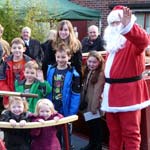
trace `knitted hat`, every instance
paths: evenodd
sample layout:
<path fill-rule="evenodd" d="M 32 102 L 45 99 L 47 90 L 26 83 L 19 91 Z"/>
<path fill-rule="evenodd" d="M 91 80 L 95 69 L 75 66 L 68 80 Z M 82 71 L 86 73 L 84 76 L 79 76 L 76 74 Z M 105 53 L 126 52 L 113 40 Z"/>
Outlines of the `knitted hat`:
<path fill-rule="evenodd" d="M 109 24 L 110 24 L 115 21 L 120 21 L 120 15 L 122 18 L 123 14 L 123 10 L 124 6 L 120 5 L 116 5 L 118 6 L 115 6 L 111 12 L 109 14 L 107 18 L 108 25 Z"/>

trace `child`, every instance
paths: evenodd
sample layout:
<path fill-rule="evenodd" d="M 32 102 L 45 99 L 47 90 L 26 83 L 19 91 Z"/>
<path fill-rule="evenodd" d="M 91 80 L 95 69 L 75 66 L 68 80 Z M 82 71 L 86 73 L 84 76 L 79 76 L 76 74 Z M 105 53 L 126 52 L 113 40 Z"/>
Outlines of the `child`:
<path fill-rule="evenodd" d="M 29 104 L 29 110 L 30 112 L 34 112 L 35 110 L 35 106 L 37 102 L 40 98 L 46 97 L 51 91 L 51 88 L 48 82 L 46 81 L 44 81 L 43 72 L 40 70 L 39 69 L 38 64 L 34 61 L 30 61 L 26 63 L 25 66 L 24 74 L 25 78 L 24 80 L 16 80 L 15 83 L 15 90 L 18 92 L 31 93 L 38 94 L 38 98 L 28 98 L 27 100 Z"/>
<path fill-rule="evenodd" d="M 80 109 L 82 109 L 83 113 L 87 112 L 91 112 L 93 114 L 99 113 L 100 109 L 100 104 L 102 99 L 101 96 L 103 90 L 104 82 L 104 75 L 103 73 L 104 61 L 102 57 L 98 52 L 94 51 L 93 51 L 89 53 L 87 60 L 86 68 L 85 68 L 83 80 L 83 88 L 81 96 L 81 100 Z M 83 150 L 102 150 L 102 144 L 101 146 L 102 138 L 101 120 L 99 116 L 98 118 L 93 119 L 93 117 L 91 120 L 87 121 L 87 125 L 89 126 L 90 135 L 89 140 L 89 144 L 83 148 L 80 149 Z"/>
<path fill-rule="evenodd" d="M 68 47 L 63 43 L 59 45 L 55 55 L 57 64 L 56 66 L 48 66 L 47 79 L 47 80 L 53 88 L 52 93 L 50 93 L 49 98 L 54 104 L 56 110 L 64 116 L 68 116 L 76 114 L 78 111 L 79 106 L 80 102 L 80 77 L 78 73 L 75 69 L 75 68 L 68 65 L 69 60 L 71 57 L 70 51 Z M 61 133 L 60 132 L 60 136 L 59 139 L 61 137 Z"/>
<path fill-rule="evenodd" d="M 31 142 L 31 150 L 61 150 L 60 145 L 58 139 L 56 135 L 57 129 L 55 126 L 51 126 L 47 127 L 34 129 L 31 130 L 32 141 Z M 38 121 L 44 123 L 44 121 L 49 120 L 54 120 L 58 121 L 61 117 L 64 117 L 55 111 L 53 103 L 50 100 L 46 99 L 41 99 L 38 102 L 37 101 L 35 113 L 36 111 L 36 117 L 33 117 L 32 121 Z"/>
<path fill-rule="evenodd" d="M 25 63 L 32 59 L 31 58 L 23 54 L 25 50 L 25 48 L 24 41 L 20 38 L 16 38 L 12 40 L 11 45 L 11 55 L 7 57 L 4 63 L 2 68 L 3 72 L 0 73 L 0 89 L 3 90 L 11 91 L 15 91 L 14 87 L 14 83 L 16 79 L 23 79 L 24 77 L 23 73 L 24 69 L 24 67 Z M 3 102 L 5 107 L 7 107 L 8 103 L 8 99 L 5 97 Z"/>
<path fill-rule="evenodd" d="M 9 99 L 8 110 L 4 110 L 1 115 L 0 120 L 2 121 L 11 122 L 9 123 L 13 126 L 11 127 L 15 127 L 17 122 L 19 123 L 21 127 L 25 126 L 26 122 L 29 121 L 29 113 L 27 112 L 28 106 L 26 100 L 20 97 L 14 96 L 10 96 Z M 4 139 L 7 150 L 29 150 L 30 144 L 30 140 L 29 131 L 26 129 L 3 129 L 4 133 Z"/>

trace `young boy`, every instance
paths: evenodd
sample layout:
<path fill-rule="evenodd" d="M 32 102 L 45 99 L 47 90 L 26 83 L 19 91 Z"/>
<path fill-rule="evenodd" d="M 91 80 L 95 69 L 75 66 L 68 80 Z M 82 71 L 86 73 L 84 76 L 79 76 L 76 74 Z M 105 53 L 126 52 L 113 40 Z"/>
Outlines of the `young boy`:
<path fill-rule="evenodd" d="M 25 48 L 24 41 L 20 38 L 16 38 L 12 40 L 11 45 L 11 55 L 7 57 L 1 69 L 4 71 L 0 73 L 0 90 L 12 91 L 16 90 L 14 88 L 14 83 L 15 79 L 23 79 L 24 77 L 23 70 L 24 72 L 24 67 L 25 63 L 32 59 L 31 58 L 23 54 L 25 50 Z M 8 101 L 8 100 L 5 96 L 3 102 L 5 107 L 7 107 Z"/>
<path fill-rule="evenodd" d="M 44 80 L 43 72 L 40 70 L 38 64 L 37 65 L 36 61 L 30 61 L 25 64 L 25 68 L 24 73 L 25 79 L 21 80 L 16 80 L 15 83 L 15 90 L 18 92 L 31 93 L 38 94 L 38 97 L 36 98 L 28 98 L 27 100 L 29 104 L 29 111 L 34 113 L 36 104 L 38 100 L 42 98 L 47 97 L 47 96 L 51 91 L 51 87 L 48 82 Z"/>
<path fill-rule="evenodd" d="M 69 60 L 71 57 L 70 51 L 66 45 L 62 44 L 60 44 L 56 50 L 56 52 L 55 56 L 57 64 L 54 66 L 48 66 L 47 77 L 47 81 L 49 82 L 53 89 L 49 96 L 49 98 L 54 104 L 56 110 L 64 116 L 68 116 L 76 114 L 78 111 L 79 106 L 80 102 L 80 77 L 78 73 L 75 69 L 75 68 L 70 66 L 69 64 Z"/>

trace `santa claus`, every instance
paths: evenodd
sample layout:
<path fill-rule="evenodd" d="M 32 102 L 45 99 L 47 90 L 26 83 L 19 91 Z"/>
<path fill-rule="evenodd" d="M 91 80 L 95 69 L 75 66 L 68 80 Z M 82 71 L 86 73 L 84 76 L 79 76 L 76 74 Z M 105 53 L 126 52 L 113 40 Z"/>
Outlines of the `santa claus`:
<path fill-rule="evenodd" d="M 145 81 L 142 77 L 142 74 L 145 69 L 145 53 L 144 49 L 148 46 L 148 36 L 146 32 L 139 25 L 135 23 L 136 19 L 129 8 L 122 6 L 116 6 L 110 13 L 107 18 L 108 24 L 104 33 L 105 47 L 108 52 L 108 56 L 106 61 L 105 70 L 105 80 L 106 82 L 104 87 L 103 98 L 101 109 L 106 112 L 106 118 L 108 126 L 110 133 L 110 137 L 109 150 L 122 150 L 124 146 L 124 150 L 139 150 L 141 141 L 140 132 L 141 109 L 142 109 L 150 105 L 148 90 Z"/>

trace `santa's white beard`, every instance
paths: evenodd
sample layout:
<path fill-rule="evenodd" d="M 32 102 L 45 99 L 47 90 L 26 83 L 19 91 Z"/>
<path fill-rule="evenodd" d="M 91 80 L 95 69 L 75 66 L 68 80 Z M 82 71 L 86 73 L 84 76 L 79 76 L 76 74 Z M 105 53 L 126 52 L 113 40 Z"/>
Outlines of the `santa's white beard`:
<path fill-rule="evenodd" d="M 126 38 L 122 35 L 120 34 L 123 27 L 123 25 L 121 24 L 117 26 L 114 26 L 108 25 L 105 30 L 104 35 L 104 40 L 106 45 L 105 46 L 106 51 L 108 51 L 110 53 L 118 52 L 120 49 L 124 47 L 126 40 Z"/>

